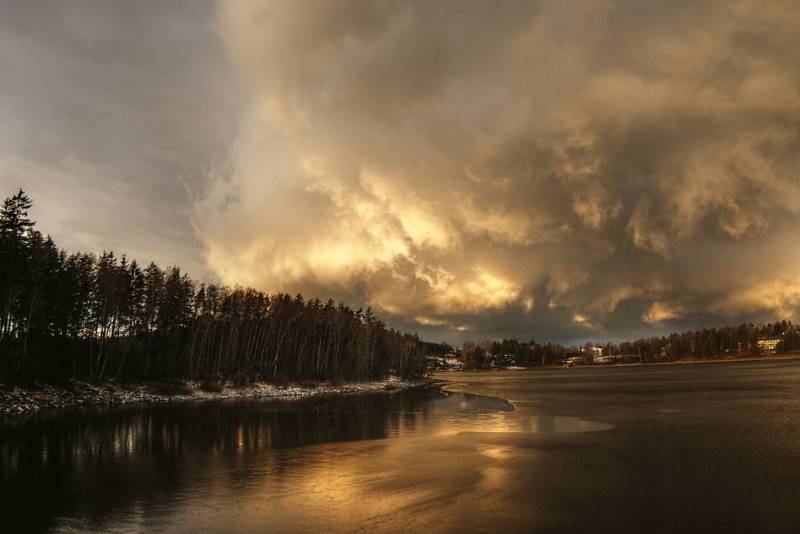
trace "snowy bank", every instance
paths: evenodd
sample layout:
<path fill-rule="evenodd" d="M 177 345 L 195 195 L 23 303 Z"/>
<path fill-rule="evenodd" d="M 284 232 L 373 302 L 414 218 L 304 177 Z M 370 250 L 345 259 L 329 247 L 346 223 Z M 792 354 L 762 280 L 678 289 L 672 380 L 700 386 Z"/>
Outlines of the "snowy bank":
<path fill-rule="evenodd" d="M 395 377 L 379 380 L 336 384 L 325 382 L 311 384 L 278 386 L 273 384 L 261 383 L 238 385 L 227 383 L 210 385 L 197 382 L 173 383 L 149 383 L 134 385 L 105 382 L 98 384 L 78 381 L 60 386 L 47 385 L 34 388 L 23 388 L 15 386 L 0 386 L 0 413 L 19 413 L 72 406 L 124 404 L 139 402 L 164 402 L 198 400 L 247 399 L 299 399 L 317 395 L 331 395 L 378 392 L 390 392 L 414 388 L 432 387 L 434 383 L 429 380 L 406 380 Z"/>

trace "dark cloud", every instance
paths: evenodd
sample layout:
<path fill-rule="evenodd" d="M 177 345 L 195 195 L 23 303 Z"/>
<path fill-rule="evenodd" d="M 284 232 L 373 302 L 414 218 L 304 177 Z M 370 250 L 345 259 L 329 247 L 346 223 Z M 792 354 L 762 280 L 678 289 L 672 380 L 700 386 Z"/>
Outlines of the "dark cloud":
<path fill-rule="evenodd" d="M 21 4 L 2 22 L 0 68 L 14 75 L 2 84 L 3 142 L 3 181 L 41 169 L 36 194 L 50 199 L 52 228 L 79 246 L 113 246 L 196 264 L 204 256 L 210 275 L 268 290 L 330 296 L 377 307 L 392 324 L 421 331 L 426 337 L 452 339 L 512 336 L 557 339 L 615 338 L 749 319 L 794 318 L 800 308 L 799 161 L 800 67 L 795 58 L 800 18 L 791 2 L 719 1 L 459 2 L 319 1 L 309 2 L 252 1 L 219 4 L 58 4 L 40 12 Z M 142 219 L 138 226 L 118 222 L 97 230 L 96 220 L 120 221 L 122 213 Z M 88 194 L 95 211 L 80 209 L 80 194 Z M 73 203 L 58 209 L 53 198 L 63 194 Z"/>
<path fill-rule="evenodd" d="M 795 232 L 800 206 L 800 184 L 797 177 L 798 69 L 789 51 L 797 46 L 796 19 L 788 3 L 724 2 L 619 2 L 580 3 L 504 2 L 500 10 L 485 2 L 433 3 L 429 2 L 297 3 L 276 9 L 272 2 L 226 5 L 221 11 L 223 33 L 232 58 L 249 87 L 252 109 L 243 121 L 229 182 L 218 182 L 207 199 L 196 206 L 198 232 L 209 248 L 210 265 L 226 278 L 277 289 L 309 288 L 365 301 L 394 315 L 394 322 L 450 338 L 514 335 L 564 339 L 660 331 L 672 324 L 723 322 L 743 317 L 794 316 L 800 295 Z M 217 209 L 218 198 L 225 198 L 227 210 Z"/>

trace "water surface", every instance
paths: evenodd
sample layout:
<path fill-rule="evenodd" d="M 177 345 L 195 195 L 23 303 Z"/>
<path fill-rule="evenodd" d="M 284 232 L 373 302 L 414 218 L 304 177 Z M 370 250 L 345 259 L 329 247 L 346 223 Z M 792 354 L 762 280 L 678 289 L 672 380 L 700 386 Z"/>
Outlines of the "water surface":
<path fill-rule="evenodd" d="M 82 409 L 4 419 L 0 425 L 0 473 L 2 480 L 1 512 L 8 532 L 310 532 L 392 531 L 459 532 L 674 532 L 679 531 L 800 532 L 800 363 L 786 361 L 705 365 L 445 373 L 449 394 L 415 391 L 293 401 L 222 401 Z"/>

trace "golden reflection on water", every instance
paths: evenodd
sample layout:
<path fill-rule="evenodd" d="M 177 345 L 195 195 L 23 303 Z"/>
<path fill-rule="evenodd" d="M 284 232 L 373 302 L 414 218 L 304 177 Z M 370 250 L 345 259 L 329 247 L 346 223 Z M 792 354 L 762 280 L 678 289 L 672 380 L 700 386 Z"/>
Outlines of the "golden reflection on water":
<path fill-rule="evenodd" d="M 420 392 L 323 400 L 288 405 L 257 402 L 148 406 L 59 414 L 51 418 L 15 419 L 0 430 L 0 476 L 12 489 L 0 504 L 6 531 L 99 532 L 398 532 L 652 531 L 653 524 L 671 526 L 677 509 L 691 511 L 691 522 L 676 525 L 697 527 L 713 493 L 728 525 L 751 517 L 746 512 L 754 502 L 762 517 L 797 518 L 795 483 L 797 398 L 786 386 L 786 367 L 764 371 L 775 374 L 770 411 L 765 411 L 762 389 L 725 387 L 730 409 L 707 410 L 706 380 L 696 367 L 673 372 L 692 373 L 682 387 L 702 384 L 695 393 L 663 397 L 660 381 L 650 385 L 655 393 L 646 397 L 638 380 L 627 385 L 616 382 L 597 393 L 594 380 L 545 386 L 536 382 L 506 383 L 511 373 L 475 375 L 475 391 L 521 399 L 513 412 L 505 401 L 461 394 L 442 396 Z M 783 501 L 770 491 L 752 491 L 752 479 L 741 472 L 779 482 Z M 671 528 L 663 531 L 714 531 L 720 518 L 712 513 L 699 528 Z M 644 506 L 642 514 L 616 503 L 651 502 L 666 498 L 670 507 Z M 737 435 L 731 432 L 743 423 L 765 431 Z M 503 379 L 507 392 L 497 392 L 494 378 Z M 605 418 L 626 429 L 616 433 Z M 725 453 L 705 447 L 712 442 Z M 697 485 L 696 472 L 707 475 Z M 800 366 L 796 366 L 795 381 L 800 380 Z"/>
<path fill-rule="evenodd" d="M 401 517 L 404 529 L 412 531 L 441 531 L 460 524 L 490 531 L 492 526 L 483 524 L 484 518 L 501 508 L 511 521 L 536 513 L 535 508 L 518 502 L 518 496 L 512 495 L 514 466 L 527 463 L 529 477 L 538 454 L 535 449 L 518 447 L 514 444 L 494 442 L 489 436 L 596 431 L 608 429 L 613 426 L 569 417 L 545 417 L 513 413 L 478 414 L 454 430 L 441 431 L 433 421 L 418 422 L 417 430 L 423 437 L 315 445 L 289 451 L 277 463 L 274 457 L 250 457 L 246 467 L 256 474 L 243 495 L 242 487 L 216 495 L 215 499 L 230 500 L 230 504 L 220 503 L 223 508 L 243 501 L 250 503 L 225 524 L 232 531 L 262 530 L 268 517 L 269 530 L 318 531 L 348 531 L 357 523 L 372 532 L 396 531 Z M 205 511 L 205 499 L 199 497 L 188 501 L 173 515 L 187 531 L 207 525 L 210 519 Z M 269 468 L 253 465 L 274 462 Z M 444 426 L 449 428 L 455 421 L 448 419 Z M 422 426 L 435 431 L 427 434 Z"/>
<path fill-rule="evenodd" d="M 480 525 L 483 516 L 499 507 L 511 475 L 511 463 L 523 456 L 534 457 L 535 451 L 521 451 L 510 445 L 485 444 L 479 439 L 466 439 L 447 432 L 422 437 L 341 443 L 326 443 L 282 451 L 255 452 L 242 459 L 240 468 L 249 473 L 246 483 L 231 484 L 230 469 L 211 465 L 208 471 L 213 477 L 198 485 L 203 491 L 178 503 L 161 517 L 163 530 L 187 532 L 204 529 L 221 519 L 213 517 L 217 509 L 235 509 L 236 513 L 225 517 L 225 531 L 304 531 L 337 532 L 351 531 L 353 525 L 358 524 L 372 532 L 395 532 L 401 523 L 409 531 L 442 531 L 454 524 Z M 493 428 L 507 428 L 501 418 L 481 417 L 482 421 L 494 420 L 498 425 Z M 509 501 L 501 505 L 509 508 Z"/>
<path fill-rule="evenodd" d="M 541 416 L 518 412 L 509 413 L 487 414 L 465 420 L 453 420 L 446 427 L 442 427 L 437 433 L 444 436 L 455 435 L 472 432 L 491 433 L 530 433 L 541 434 L 590 432 L 611 430 L 615 426 L 603 422 L 591 421 L 569 416 Z"/>
<path fill-rule="evenodd" d="M 513 453 L 513 448 L 508 446 L 485 446 L 480 449 L 480 454 L 488 457 L 494 459 L 502 459 L 510 457 Z"/>
<path fill-rule="evenodd" d="M 453 525 L 481 525 L 485 515 L 501 506 L 508 517 L 531 513 L 527 504 L 518 506 L 512 493 L 514 465 L 527 461 L 529 474 L 538 454 L 533 448 L 517 447 L 514 436 L 609 429 L 610 425 L 572 418 L 536 416 L 532 407 L 514 411 L 504 400 L 458 394 L 428 397 L 416 395 L 322 401 L 301 409 L 264 403 L 167 406 L 89 412 L 55 426 L 47 420 L 30 432 L 19 432 L 17 441 L 0 442 L 0 457 L 8 475 L 38 491 L 48 480 L 27 482 L 26 472 L 45 473 L 38 466 L 71 478 L 81 509 L 67 513 L 50 524 L 52 531 L 93 530 L 82 518 L 101 518 L 98 530 L 194 532 L 199 531 L 350 531 L 355 523 L 371 531 L 396 531 L 400 523 L 410 530 L 438 531 Z M 100 489 L 113 483 L 114 492 Z"/>

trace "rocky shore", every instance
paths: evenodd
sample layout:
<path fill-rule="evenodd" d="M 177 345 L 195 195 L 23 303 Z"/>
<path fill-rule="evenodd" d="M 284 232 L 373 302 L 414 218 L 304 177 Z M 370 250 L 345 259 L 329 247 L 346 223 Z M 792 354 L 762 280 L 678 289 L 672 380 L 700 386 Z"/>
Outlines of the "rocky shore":
<path fill-rule="evenodd" d="M 282 386 L 264 383 L 237 385 L 230 383 L 218 383 L 212 384 L 196 382 L 125 384 L 111 382 L 93 383 L 77 381 L 61 385 L 44 385 L 28 388 L 0 385 L 0 413 L 10 414 L 87 405 L 113 405 L 140 402 L 165 402 L 199 400 L 244 399 L 298 399 L 318 395 L 346 394 L 395 391 L 414 388 L 432 387 L 434 383 L 428 380 L 406 380 L 394 377 L 381 380 L 336 384 L 327 382 L 295 384 Z"/>

